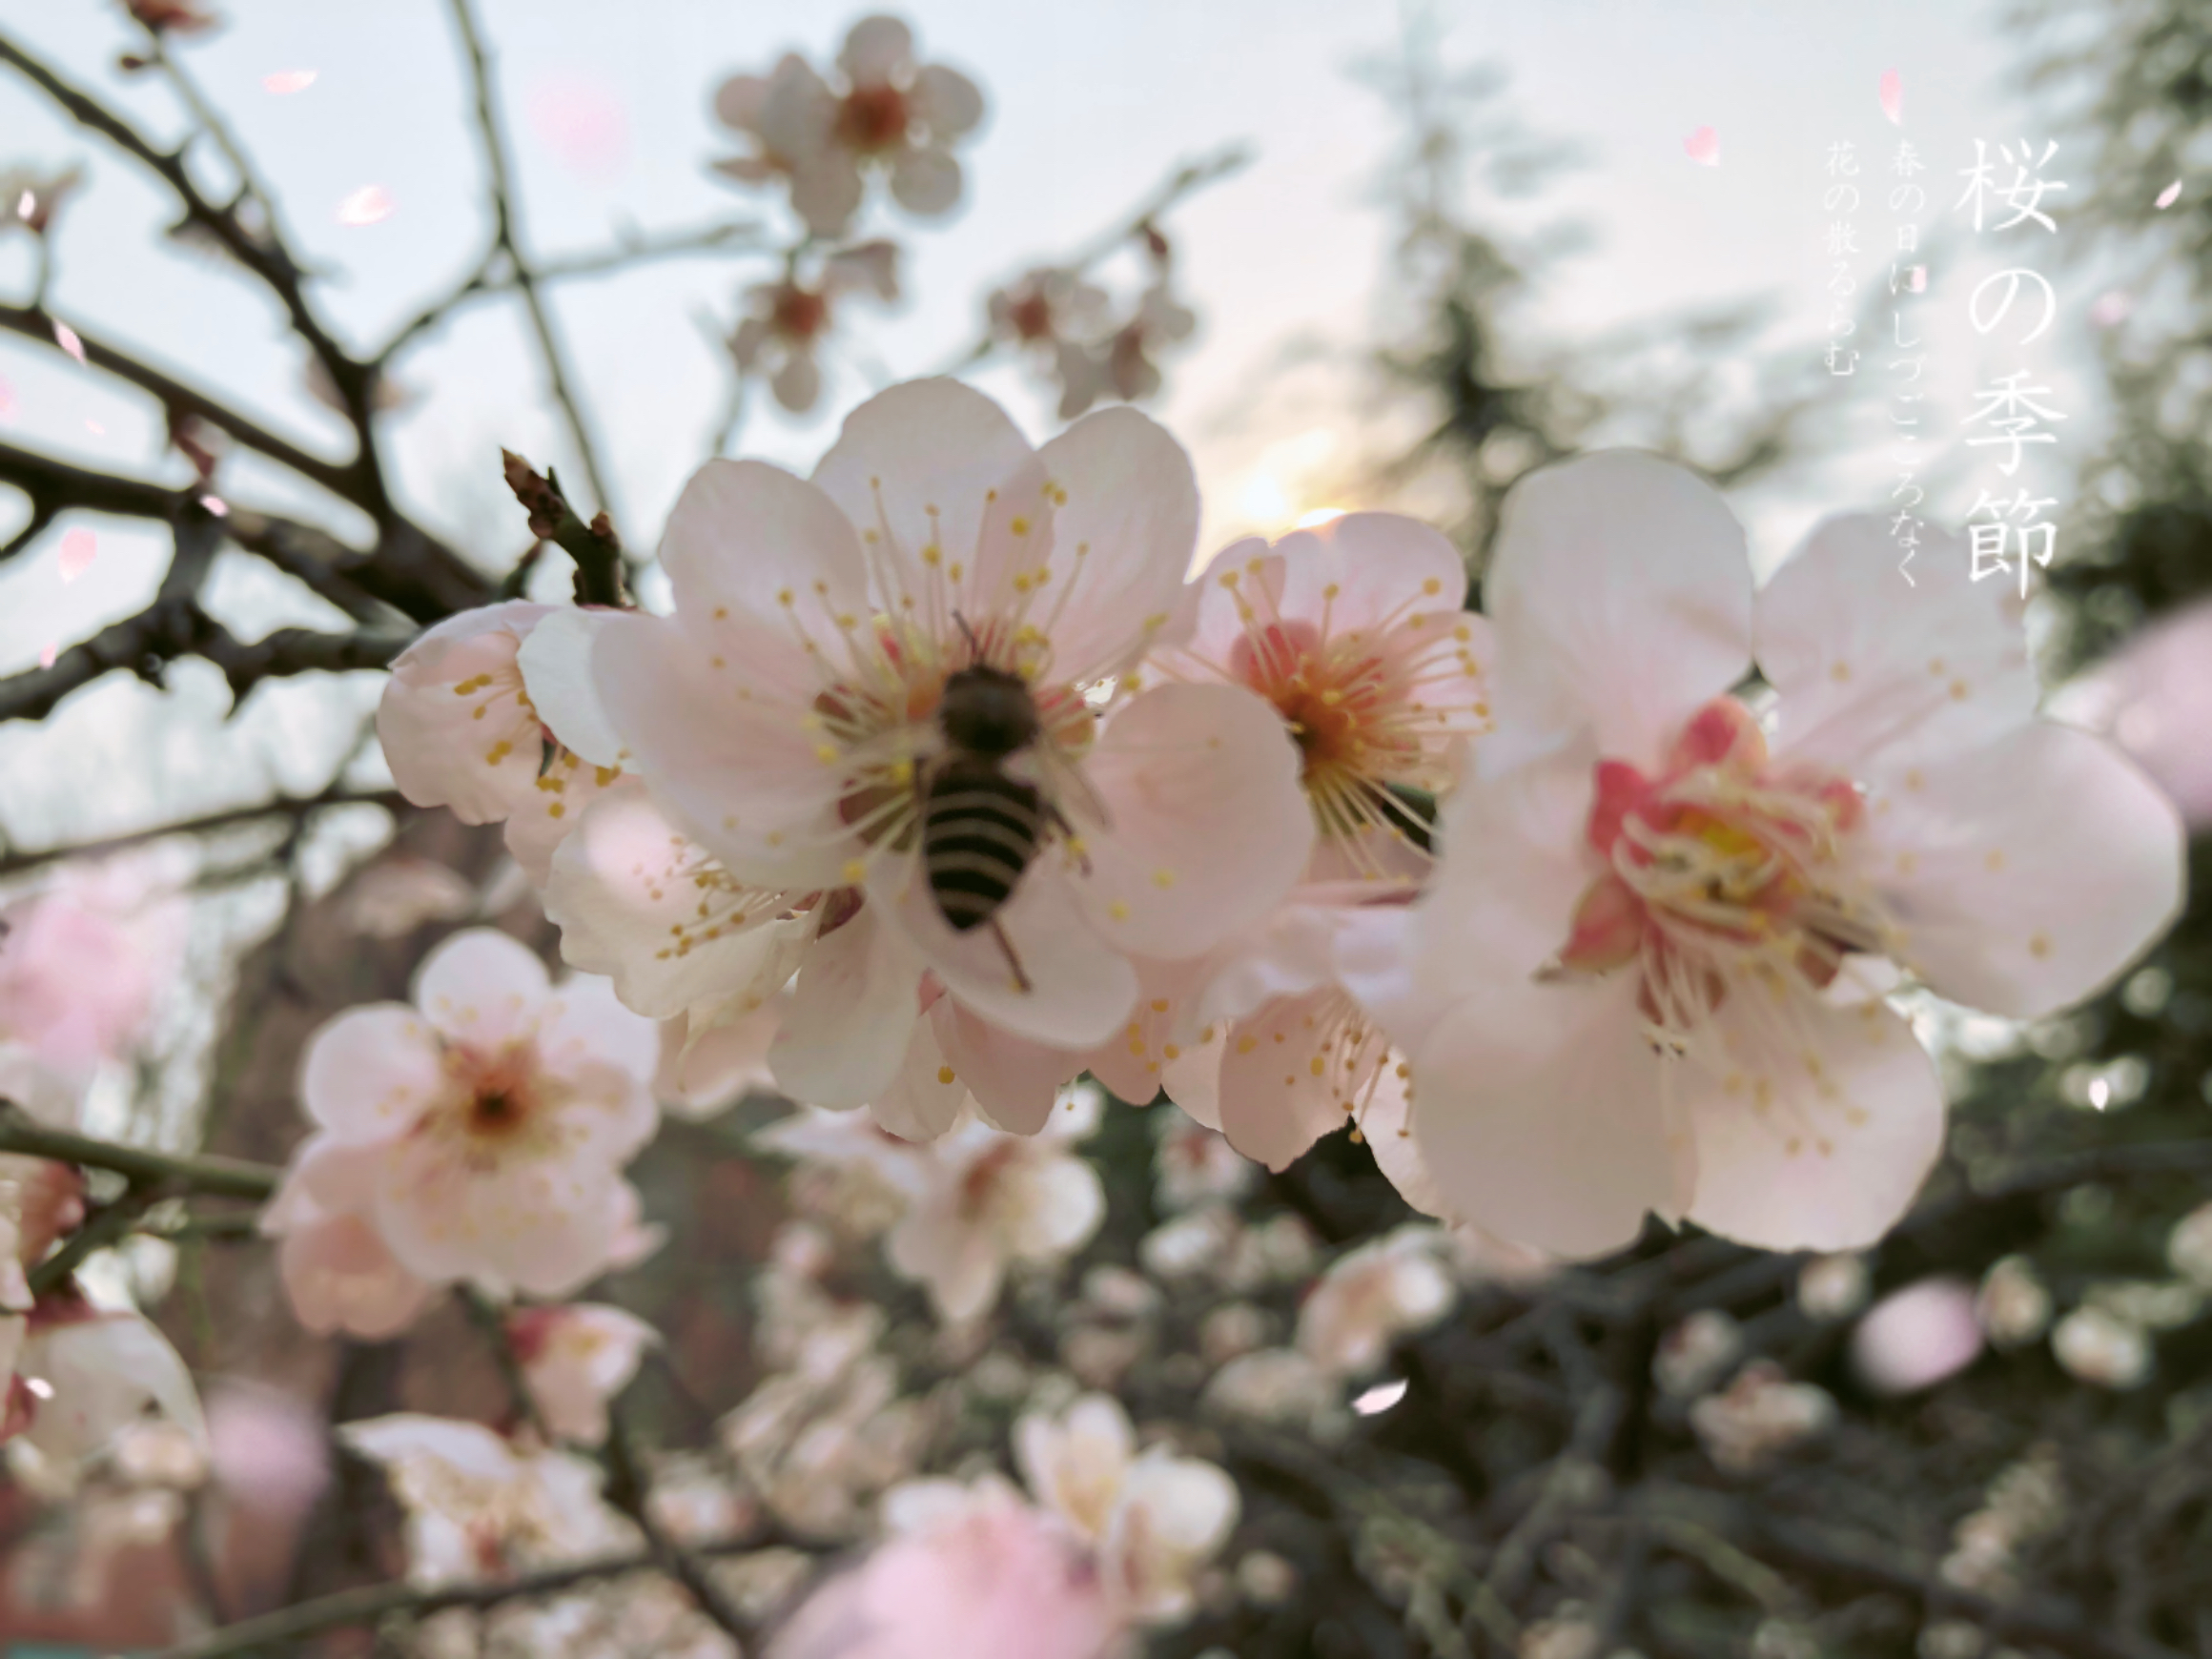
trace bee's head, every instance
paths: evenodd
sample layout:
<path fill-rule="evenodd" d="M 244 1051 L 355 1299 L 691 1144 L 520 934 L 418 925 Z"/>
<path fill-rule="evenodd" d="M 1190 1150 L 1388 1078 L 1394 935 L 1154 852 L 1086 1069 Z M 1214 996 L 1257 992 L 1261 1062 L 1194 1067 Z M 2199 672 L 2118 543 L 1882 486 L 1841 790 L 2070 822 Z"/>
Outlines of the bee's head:
<path fill-rule="evenodd" d="M 1036 705 L 1026 682 L 1019 675 L 980 663 L 957 669 L 947 679 L 938 710 L 939 725 L 947 741 L 953 748 L 987 757 L 1004 757 L 1026 748 L 1039 736 L 1040 725 Z"/>

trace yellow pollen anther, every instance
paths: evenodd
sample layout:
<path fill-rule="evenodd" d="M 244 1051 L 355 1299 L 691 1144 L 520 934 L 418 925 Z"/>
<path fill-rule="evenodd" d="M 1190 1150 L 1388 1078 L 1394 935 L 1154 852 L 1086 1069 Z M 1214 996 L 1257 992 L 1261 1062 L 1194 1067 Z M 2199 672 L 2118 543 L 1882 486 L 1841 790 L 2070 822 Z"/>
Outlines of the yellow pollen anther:
<path fill-rule="evenodd" d="M 866 868 L 864 861 L 855 858 L 846 861 L 842 871 L 846 884 L 850 886 L 857 886 L 865 879 Z"/>
<path fill-rule="evenodd" d="M 1154 870 L 1153 879 L 1156 886 L 1163 890 L 1172 888 L 1177 878 L 1176 873 L 1172 869 L 1162 867 Z"/>
<path fill-rule="evenodd" d="M 938 1082 L 942 1085 L 952 1085 L 955 1079 L 955 1073 L 950 1065 L 939 1067 L 937 1074 Z"/>
<path fill-rule="evenodd" d="M 1031 523 L 1027 517 L 1017 515 L 1011 522 L 1009 526 L 1012 533 L 1016 536 L 1022 536 L 1028 533 L 1031 527 Z"/>
<path fill-rule="evenodd" d="M 1239 1038 L 1237 1046 L 1239 1055 L 1250 1055 L 1258 1046 L 1258 1038 L 1254 1035 L 1248 1034 Z"/>
<path fill-rule="evenodd" d="M 1439 579 L 1431 577 L 1423 582 L 1423 588 L 1424 595 L 1433 597 L 1441 593 L 1443 584 Z"/>
<path fill-rule="evenodd" d="M 1118 898 L 1112 901 L 1109 907 L 1109 914 L 1114 921 L 1125 921 L 1129 919 L 1132 911 L 1126 901 Z"/>

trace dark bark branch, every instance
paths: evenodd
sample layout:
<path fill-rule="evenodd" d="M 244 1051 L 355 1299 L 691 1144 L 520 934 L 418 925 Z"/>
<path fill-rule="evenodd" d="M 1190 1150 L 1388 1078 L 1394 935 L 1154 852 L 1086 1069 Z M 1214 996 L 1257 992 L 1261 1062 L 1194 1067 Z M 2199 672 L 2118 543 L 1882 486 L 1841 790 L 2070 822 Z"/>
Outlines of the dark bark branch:
<path fill-rule="evenodd" d="M 260 454 L 342 498 L 355 501 L 358 478 L 355 465 L 319 459 L 215 399 L 103 340 L 77 330 L 87 365 L 113 376 L 154 396 L 167 410 L 188 414 L 227 434 L 241 446 Z M 0 328 L 51 343 L 54 318 L 46 310 L 0 305 Z"/>
<path fill-rule="evenodd" d="M 0 855 L 0 880 L 59 859 L 98 857 L 171 836 L 212 833 L 278 818 L 297 821 L 324 809 L 369 804 L 398 812 L 409 805 L 396 790 L 351 790 L 336 785 L 312 797 L 281 797 L 93 841 Z"/>

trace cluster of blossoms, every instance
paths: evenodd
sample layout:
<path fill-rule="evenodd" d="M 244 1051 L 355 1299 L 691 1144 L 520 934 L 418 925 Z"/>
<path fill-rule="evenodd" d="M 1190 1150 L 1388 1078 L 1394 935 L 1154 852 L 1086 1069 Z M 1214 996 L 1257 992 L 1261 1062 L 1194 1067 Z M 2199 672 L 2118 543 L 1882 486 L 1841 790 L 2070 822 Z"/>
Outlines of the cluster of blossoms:
<path fill-rule="evenodd" d="M 1161 231 L 1147 221 L 1132 234 L 1145 269 L 1144 280 L 1134 296 L 1120 302 L 1078 269 L 1040 265 L 989 297 L 987 310 L 991 338 L 1021 354 L 1060 387 L 1059 418 L 1072 420 L 1103 399 L 1142 400 L 1158 391 L 1162 378 L 1156 360 L 1164 349 L 1189 338 L 1197 324 L 1194 313 L 1174 296 L 1170 242 Z"/>
<path fill-rule="evenodd" d="M 1441 535 L 1385 513 L 1231 547 L 1188 584 L 1198 495 L 1180 448 L 1133 411 L 1098 412 L 1036 451 L 989 400 L 954 381 L 917 381 L 864 403 L 809 483 L 760 462 L 711 461 L 683 492 L 662 548 L 672 615 L 506 604 L 443 624 L 398 664 L 380 724 L 402 789 L 481 821 L 502 816 L 575 966 L 608 977 L 625 1005 L 696 1040 L 744 1020 L 779 1092 L 922 1142 L 970 1124 L 1031 1136 L 1085 1072 L 1126 1100 L 1167 1096 L 1272 1168 L 1349 1123 L 1417 1209 L 1541 1249 L 1588 1255 L 1628 1241 L 1650 1213 L 1772 1247 L 1850 1248 L 1875 1239 L 1907 1205 L 1939 1148 L 1943 1103 L 1934 1065 L 1879 992 L 1904 978 L 2024 1018 L 2109 982 L 2175 911 L 2181 839 L 2171 807 L 2101 741 L 2039 720 L 2017 613 L 1964 580 L 1891 592 L 1871 554 L 1872 521 L 1833 519 L 1754 596 L 1741 532 L 1717 496 L 1682 468 L 1634 453 L 1601 454 L 1539 473 L 1508 503 L 1483 617 L 1464 611 L 1462 563 Z M 978 768 L 1007 808 L 982 927 L 932 839 L 944 780 Z M 979 761 L 955 729 L 977 677 L 1011 690 L 1019 730 Z M 2104 874 L 2092 898 L 2058 873 L 2093 850 Z M 1757 647 L 1763 702 L 1739 699 Z"/>

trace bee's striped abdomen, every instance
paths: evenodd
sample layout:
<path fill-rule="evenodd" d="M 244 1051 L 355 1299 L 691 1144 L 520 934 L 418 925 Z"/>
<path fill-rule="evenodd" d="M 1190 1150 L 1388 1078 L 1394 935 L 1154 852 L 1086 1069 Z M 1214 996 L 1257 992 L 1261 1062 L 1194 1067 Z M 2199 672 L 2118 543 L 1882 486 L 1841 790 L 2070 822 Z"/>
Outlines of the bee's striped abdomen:
<path fill-rule="evenodd" d="M 949 925 L 962 932 L 987 922 L 1007 901 L 1024 871 L 1036 856 L 1042 823 L 1040 793 L 1034 787 L 1005 774 L 993 760 L 965 756 L 947 761 L 930 780 L 923 807 L 921 859 L 934 902 Z"/>

